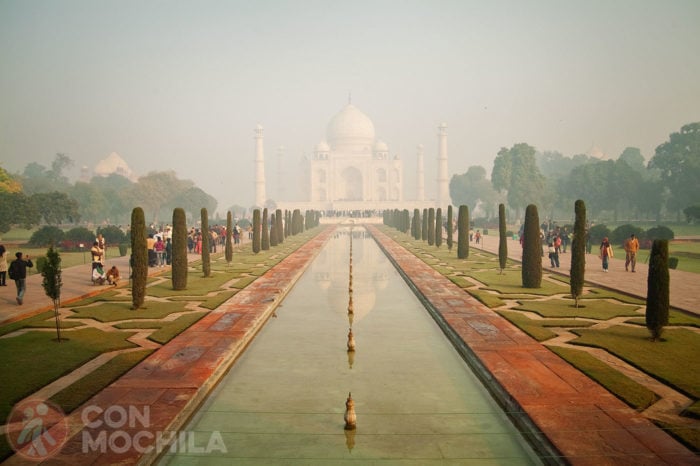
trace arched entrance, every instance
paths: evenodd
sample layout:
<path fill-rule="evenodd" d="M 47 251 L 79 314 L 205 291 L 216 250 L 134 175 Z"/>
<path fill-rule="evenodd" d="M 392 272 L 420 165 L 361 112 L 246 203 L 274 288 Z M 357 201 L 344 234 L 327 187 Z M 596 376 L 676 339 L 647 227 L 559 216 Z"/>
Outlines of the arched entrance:
<path fill-rule="evenodd" d="M 355 167 L 346 167 L 341 174 L 342 186 L 341 184 L 340 195 L 342 200 L 347 200 L 352 201 L 363 200 L 363 184 L 362 173 Z"/>

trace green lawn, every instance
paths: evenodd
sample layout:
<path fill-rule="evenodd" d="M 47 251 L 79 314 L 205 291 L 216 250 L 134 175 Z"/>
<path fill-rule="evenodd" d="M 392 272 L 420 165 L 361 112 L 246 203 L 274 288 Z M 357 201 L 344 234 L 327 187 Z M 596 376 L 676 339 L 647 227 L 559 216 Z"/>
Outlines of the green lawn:
<path fill-rule="evenodd" d="M 697 361 L 700 338 L 697 333 L 681 328 L 666 328 L 662 335 L 664 341 L 652 342 L 649 337 L 649 331 L 645 328 L 641 328 L 625 326 L 613 326 L 604 330 L 584 329 L 572 330 L 579 338 L 571 342 L 575 344 L 598 347 L 604 349 L 646 372 L 667 383 L 695 399 L 700 398 L 700 370 L 689 370 L 699 365 Z"/>
<path fill-rule="evenodd" d="M 0 348 L 0 371 L 2 375 L 3 388 L 0 392 L 0 419 L 6 419 L 14 404 L 52 381 L 70 372 L 102 353 L 115 350 L 135 347 L 136 345 L 125 340 L 134 332 L 105 332 L 92 328 L 86 328 L 62 333 L 67 340 L 59 342 L 55 341 L 56 336 L 55 332 L 30 331 L 20 336 L 4 339 Z"/>

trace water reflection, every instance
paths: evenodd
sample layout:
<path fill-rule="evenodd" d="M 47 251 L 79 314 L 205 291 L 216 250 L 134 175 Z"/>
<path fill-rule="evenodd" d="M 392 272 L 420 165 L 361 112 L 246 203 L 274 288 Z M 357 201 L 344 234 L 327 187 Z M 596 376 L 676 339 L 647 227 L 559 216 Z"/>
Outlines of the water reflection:
<path fill-rule="evenodd" d="M 340 243 L 338 247 L 330 248 L 324 248 L 311 266 L 311 272 L 320 290 L 328 290 L 318 294 L 327 298 L 326 307 L 333 313 L 350 312 L 351 306 L 354 316 L 350 324 L 358 324 L 367 314 L 375 309 L 378 291 L 386 289 L 389 279 L 386 269 L 387 259 L 380 250 L 374 245 L 370 235 L 364 228 L 358 227 L 340 227 L 334 234 L 334 240 Z M 352 302 L 349 306 L 345 300 L 348 292 L 352 293 Z M 352 256 L 348 254 L 352 243 Z M 350 265 L 350 256 L 352 261 Z"/>

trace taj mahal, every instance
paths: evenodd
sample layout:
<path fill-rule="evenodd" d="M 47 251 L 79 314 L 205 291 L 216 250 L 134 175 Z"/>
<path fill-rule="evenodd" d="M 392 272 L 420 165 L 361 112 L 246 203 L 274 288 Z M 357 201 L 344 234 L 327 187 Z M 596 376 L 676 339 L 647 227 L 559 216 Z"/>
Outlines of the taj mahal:
<path fill-rule="evenodd" d="M 291 208 L 344 211 L 351 210 L 373 210 L 441 207 L 445 209 L 450 202 L 447 157 L 447 126 L 443 123 L 438 126 L 437 156 L 437 199 L 425 199 L 424 149 L 422 145 L 417 146 L 416 189 L 413 195 L 405 196 L 404 161 L 397 155 L 391 156 L 388 144 L 376 137 L 374 124 L 366 114 L 350 102 L 329 120 L 326 130 L 326 138 L 315 145 L 311 157 L 306 157 L 304 182 L 305 199 L 298 201 L 276 200 L 277 207 L 285 209 Z M 255 130 L 255 206 L 265 206 L 268 199 L 266 193 L 263 132 L 263 127 L 258 124 Z"/>

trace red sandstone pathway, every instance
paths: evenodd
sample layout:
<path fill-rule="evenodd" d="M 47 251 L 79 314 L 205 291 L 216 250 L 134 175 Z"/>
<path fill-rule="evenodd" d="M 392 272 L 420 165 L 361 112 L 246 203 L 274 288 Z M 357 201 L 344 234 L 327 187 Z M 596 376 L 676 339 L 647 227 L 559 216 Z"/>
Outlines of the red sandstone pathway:
<path fill-rule="evenodd" d="M 700 459 L 674 439 L 555 354 L 469 295 L 410 252 L 372 226 L 367 226 L 383 248 L 410 279 L 420 294 L 428 300 L 434 309 L 469 351 L 474 354 L 486 369 L 488 374 L 527 415 L 569 462 L 576 465 L 631 464 L 700 464 Z"/>

